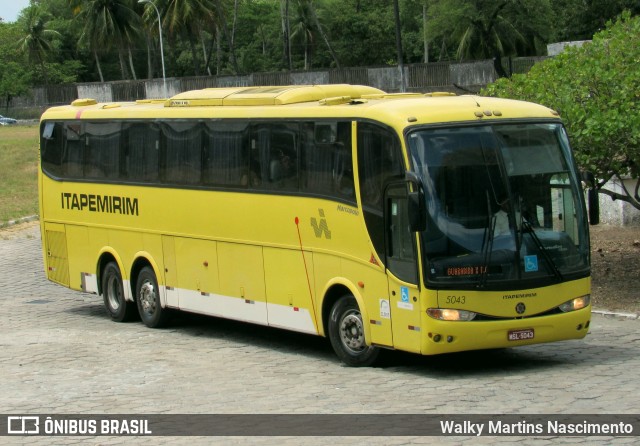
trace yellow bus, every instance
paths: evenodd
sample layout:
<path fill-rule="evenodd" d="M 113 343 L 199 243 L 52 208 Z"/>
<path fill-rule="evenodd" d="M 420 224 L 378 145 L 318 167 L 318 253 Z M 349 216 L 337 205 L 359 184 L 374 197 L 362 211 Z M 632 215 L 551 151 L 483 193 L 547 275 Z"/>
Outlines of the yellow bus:
<path fill-rule="evenodd" d="M 428 355 L 467 350 L 516 346 L 585 337 L 590 323 L 590 261 L 586 207 L 565 129 L 554 110 L 525 102 L 448 94 L 388 94 L 372 87 L 349 85 L 216 88 L 181 93 L 169 99 L 105 104 L 87 98 L 45 111 L 41 120 L 40 216 L 46 277 L 71 289 L 102 295 L 107 312 L 115 322 L 138 317 L 149 327 L 165 326 L 172 311 L 179 310 L 260 324 L 328 337 L 340 360 L 351 366 L 371 365 L 383 348 Z"/>

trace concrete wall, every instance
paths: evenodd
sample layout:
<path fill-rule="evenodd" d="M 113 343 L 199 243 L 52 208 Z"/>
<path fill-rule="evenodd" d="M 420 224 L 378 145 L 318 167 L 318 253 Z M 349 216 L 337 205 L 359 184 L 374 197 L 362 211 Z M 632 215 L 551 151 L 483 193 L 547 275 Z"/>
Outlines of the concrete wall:
<path fill-rule="evenodd" d="M 476 86 L 484 86 L 495 81 L 497 79 L 497 75 L 493 66 L 493 61 L 489 60 L 479 62 L 454 64 L 450 66 L 451 74 L 451 82 L 456 85 L 467 87 Z"/>
<path fill-rule="evenodd" d="M 565 48 L 570 47 L 582 46 L 586 43 L 591 42 L 589 39 L 584 41 L 572 41 L 553 43 L 547 45 L 547 52 L 548 56 L 554 56 L 560 54 Z"/>
<path fill-rule="evenodd" d="M 112 102 L 113 98 L 111 84 L 107 83 L 91 83 L 87 84 L 77 84 L 78 98 L 91 98 L 96 100 L 99 102 Z"/>
<path fill-rule="evenodd" d="M 214 76 L 183 78 L 167 78 L 166 83 L 161 79 L 74 84 L 34 88 L 29 94 L 19 97 L 13 98 L 9 109 L 14 108 L 44 107 L 69 103 L 78 98 L 93 98 L 101 102 L 124 101 L 134 101 L 138 99 L 156 99 L 170 97 L 180 92 L 199 88 L 271 85 L 348 83 L 370 85 L 388 92 L 397 92 L 401 90 L 400 75 L 397 65 L 382 67 L 353 67 L 305 72 L 279 72 L 232 76 Z M 454 91 L 459 87 L 476 91 L 497 78 L 491 60 L 465 63 L 450 63 L 446 62 L 406 65 L 404 69 L 405 85 L 409 91 L 426 92 L 437 90 Z M 519 58 L 514 60 L 522 61 L 527 66 L 536 62 L 540 58 Z M 508 70 L 508 61 L 503 63 Z"/>
<path fill-rule="evenodd" d="M 635 208 L 628 203 L 620 200 L 612 200 L 611 197 L 601 194 L 599 198 L 601 223 L 619 226 L 640 226 L 640 211 Z M 615 192 L 624 193 L 622 185 L 619 180 L 611 180 L 604 188 Z M 635 186 L 637 180 L 628 179 L 624 179 L 624 185 L 629 192 L 633 193 Z"/>

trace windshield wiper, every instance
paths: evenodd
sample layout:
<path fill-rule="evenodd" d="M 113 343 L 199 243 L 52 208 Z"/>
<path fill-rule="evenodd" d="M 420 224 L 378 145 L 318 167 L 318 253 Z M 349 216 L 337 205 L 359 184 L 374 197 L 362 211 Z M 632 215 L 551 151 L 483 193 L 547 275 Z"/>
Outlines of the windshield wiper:
<path fill-rule="evenodd" d="M 495 228 L 497 219 L 496 215 L 491 213 L 491 205 L 488 191 L 486 191 L 488 216 L 488 222 L 486 232 L 488 229 L 488 235 L 485 231 L 485 235 L 483 238 L 483 261 L 477 287 L 480 288 L 484 287 L 487 281 L 489 265 L 493 248 L 493 244 Z"/>
<path fill-rule="evenodd" d="M 545 260 L 552 270 L 554 274 L 559 281 L 563 281 L 563 276 L 547 250 L 535 232 L 535 230 L 531 224 L 523 217 L 521 215 L 521 226 L 523 229 L 523 235 L 525 230 L 530 234 L 533 241 Z"/>

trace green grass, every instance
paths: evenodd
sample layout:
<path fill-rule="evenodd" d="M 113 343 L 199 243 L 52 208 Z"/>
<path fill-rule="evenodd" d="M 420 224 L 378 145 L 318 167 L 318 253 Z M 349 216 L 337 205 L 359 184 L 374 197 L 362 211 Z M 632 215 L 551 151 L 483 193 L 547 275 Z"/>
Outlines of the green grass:
<path fill-rule="evenodd" d="M 9 126 L 0 126 L 0 225 L 10 220 L 33 215 L 38 213 L 37 169 L 38 165 L 38 125 L 24 126 L 11 125 Z"/>

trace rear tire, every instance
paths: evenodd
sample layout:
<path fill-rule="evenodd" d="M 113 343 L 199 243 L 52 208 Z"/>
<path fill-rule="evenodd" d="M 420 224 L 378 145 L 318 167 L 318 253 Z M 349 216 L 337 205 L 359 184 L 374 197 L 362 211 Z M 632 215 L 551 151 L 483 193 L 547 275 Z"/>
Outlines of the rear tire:
<path fill-rule="evenodd" d="M 136 284 L 136 299 L 139 313 L 143 323 L 150 328 L 159 328 L 165 326 L 169 319 L 169 309 L 162 308 L 157 281 L 154 271 L 150 267 L 146 266 L 140 272 Z"/>
<path fill-rule="evenodd" d="M 380 352 L 379 348 L 365 344 L 364 326 L 361 313 L 354 297 L 350 295 L 347 295 L 337 301 L 333 306 L 330 315 L 328 326 L 329 337 L 333 348 L 337 355 L 346 365 L 355 367 L 370 366 L 376 361 Z"/>
<path fill-rule="evenodd" d="M 136 316 L 137 310 L 134 302 L 128 301 L 125 298 L 123 283 L 121 274 L 117 263 L 113 262 L 109 262 L 102 272 L 102 291 L 105 308 L 113 321 L 120 322 L 130 321 Z"/>

